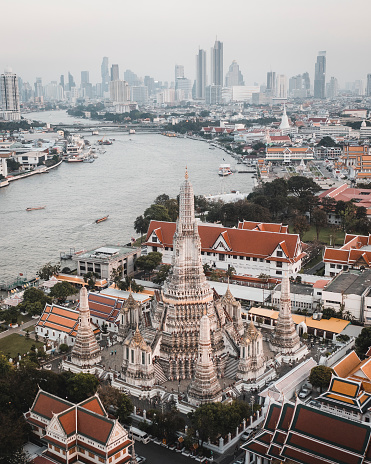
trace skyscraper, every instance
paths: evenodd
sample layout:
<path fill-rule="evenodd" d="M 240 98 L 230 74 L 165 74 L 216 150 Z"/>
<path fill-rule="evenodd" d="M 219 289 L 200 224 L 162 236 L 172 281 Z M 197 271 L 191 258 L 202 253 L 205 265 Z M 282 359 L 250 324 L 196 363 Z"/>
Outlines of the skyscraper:
<path fill-rule="evenodd" d="M 269 72 L 267 72 L 267 85 L 266 90 L 267 94 L 274 97 L 276 93 L 276 73 L 271 71 Z"/>
<path fill-rule="evenodd" d="M 206 77 L 206 52 L 203 50 L 201 48 L 196 56 L 196 91 L 195 95 L 196 99 L 205 99 Z"/>
<path fill-rule="evenodd" d="M 41 97 L 43 96 L 43 92 L 42 79 L 41 77 L 36 77 L 36 80 L 34 85 L 35 97 Z"/>
<path fill-rule="evenodd" d="M 184 66 L 182 65 L 175 65 L 175 82 L 177 78 L 184 78 Z"/>
<path fill-rule="evenodd" d="M 130 101 L 130 90 L 127 82 L 122 80 L 115 80 L 110 82 L 110 100 L 117 103 L 124 103 Z"/>
<path fill-rule="evenodd" d="M 111 81 L 114 81 L 119 80 L 119 65 L 117 64 L 113 64 L 111 67 Z"/>
<path fill-rule="evenodd" d="M 367 96 L 371 96 L 371 74 L 367 74 L 367 85 L 366 94 Z"/>
<path fill-rule="evenodd" d="M 69 71 L 68 73 L 68 90 L 72 91 L 70 90 L 75 87 L 76 87 L 76 85 L 73 77 L 71 73 Z"/>
<path fill-rule="evenodd" d="M 328 90 L 327 95 L 329 99 L 333 99 L 337 97 L 338 93 L 338 81 L 335 77 L 331 77 L 330 81 L 328 85 Z"/>
<path fill-rule="evenodd" d="M 64 75 L 61 75 L 60 78 L 60 84 L 64 91 L 65 87 L 65 80 Z"/>
<path fill-rule="evenodd" d="M 89 71 L 81 71 L 81 87 L 84 87 L 85 84 L 89 84 Z"/>
<path fill-rule="evenodd" d="M 2 97 L 3 115 L 4 119 L 9 120 L 20 120 L 20 112 L 19 95 L 18 80 L 16 74 L 12 72 L 12 68 L 6 68 L 3 75 L 1 73 L 1 86 L 0 84 Z"/>
<path fill-rule="evenodd" d="M 102 93 L 108 92 L 109 88 L 109 76 L 108 61 L 108 57 L 103 57 L 102 63 L 101 66 L 102 89 Z"/>
<path fill-rule="evenodd" d="M 211 50 L 211 84 L 223 86 L 223 43 L 217 40 L 216 39 L 214 46 Z"/>
<path fill-rule="evenodd" d="M 235 60 L 233 60 L 226 75 L 225 83 L 226 87 L 239 86 L 243 86 L 244 84 L 243 76 L 239 68 L 239 66 Z"/>
<path fill-rule="evenodd" d="M 326 97 L 325 90 L 325 85 L 326 63 L 326 51 L 318 51 L 317 61 L 315 65 L 314 91 L 314 98 L 324 99 Z"/>
<path fill-rule="evenodd" d="M 287 79 L 285 75 L 277 75 L 276 86 L 276 96 L 279 98 L 287 98 Z"/>

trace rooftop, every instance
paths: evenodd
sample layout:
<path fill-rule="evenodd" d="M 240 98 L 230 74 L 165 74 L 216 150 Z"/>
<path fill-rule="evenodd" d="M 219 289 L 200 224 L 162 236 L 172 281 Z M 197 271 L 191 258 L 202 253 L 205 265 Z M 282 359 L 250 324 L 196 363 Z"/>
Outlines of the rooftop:
<path fill-rule="evenodd" d="M 112 245 L 107 245 L 91 250 L 87 251 L 86 253 L 73 256 L 73 260 L 77 261 L 89 259 L 108 259 L 120 257 L 132 254 L 138 251 L 140 249 L 133 247 L 122 246 L 116 245 L 118 246 Z"/>
<path fill-rule="evenodd" d="M 367 288 L 371 286 L 371 269 L 367 269 L 363 271 L 352 270 L 345 272 L 340 273 L 339 275 L 335 277 L 333 281 L 323 290 L 327 292 L 347 294 L 352 294 L 361 296 Z"/>

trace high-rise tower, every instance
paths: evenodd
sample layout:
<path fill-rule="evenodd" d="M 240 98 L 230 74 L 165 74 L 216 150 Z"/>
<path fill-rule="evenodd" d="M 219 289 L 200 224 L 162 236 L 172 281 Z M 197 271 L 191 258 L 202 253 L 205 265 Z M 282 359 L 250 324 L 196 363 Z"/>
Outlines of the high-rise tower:
<path fill-rule="evenodd" d="M 296 331 L 291 312 L 290 287 L 290 283 L 288 275 L 283 277 L 281 284 L 281 291 L 280 308 L 276 326 L 270 342 L 270 347 L 272 351 L 281 353 L 282 354 L 292 354 L 299 350 L 300 346 L 300 341 L 299 336 Z"/>
<path fill-rule="evenodd" d="M 225 85 L 228 87 L 237 86 L 244 86 L 244 80 L 238 64 L 234 59 L 232 63 L 229 67 L 229 70 L 226 75 Z"/>
<path fill-rule="evenodd" d="M 104 94 L 104 93 L 109 91 L 109 82 L 110 80 L 108 64 L 108 57 L 103 57 L 102 63 L 101 66 L 102 89 L 102 93 Z"/>
<path fill-rule="evenodd" d="M 195 95 L 196 99 L 205 99 L 205 95 L 206 83 L 207 80 L 206 75 L 206 52 L 203 50 L 201 48 L 196 56 L 196 91 Z"/>
<path fill-rule="evenodd" d="M 221 329 L 225 321 L 224 311 L 219 302 L 214 302 L 213 293 L 205 277 L 201 257 L 201 244 L 196 220 L 194 214 L 194 196 L 193 189 L 186 172 L 185 180 L 181 186 L 180 194 L 179 217 L 176 224 L 176 229 L 173 239 L 172 271 L 164 284 L 163 291 L 157 295 L 154 304 L 154 326 L 162 335 L 160 347 L 160 361 L 168 378 L 192 378 L 197 355 L 200 325 L 201 318 L 205 312 L 210 321 L 211 335 L 211 344 L 214 355 L 221 355 L 224 347 Z M 224 366 L 216 366 L 220 371 Z"/>
<path fill-rule="evenodd" d="M 119 80 L 119 65 L 117 64 L 112 64 L 111 69 L 111 81 L 114 81 Z"/>
<path fill-rule="evenodd" d="M 18 80 L 17 75 L 13 73 L 11 68 L 6 68 L 3 75 L 1 73 L 1 86 L 0 84 L 1 89 L 2 101 L 3 113 L 4 119 L 9 120 L 20 120 L 20 110 L 19 95 Z"/>
<path fill-rule="evenodd" d="M 269 72 L 267 72 L 267 85 L 266 90 L 267 94 L 273 97 L 277 96 L 276 95 L 276 73 L 271 71 Z"/>
<path fill-rule="evenodd" d="M 322 99 L 326 98 L 325 88 L 326 70 L 326 51 L 318 51 L 317 61 L 315 65 L 314 91 L 314 98 Z"/>
<path fill-rule="evenodd" d="M 216 85 L 223 86 L 223 43 L 217 40 L 216 39 L 214 46 L 211 50 L 211 84 Z"/>

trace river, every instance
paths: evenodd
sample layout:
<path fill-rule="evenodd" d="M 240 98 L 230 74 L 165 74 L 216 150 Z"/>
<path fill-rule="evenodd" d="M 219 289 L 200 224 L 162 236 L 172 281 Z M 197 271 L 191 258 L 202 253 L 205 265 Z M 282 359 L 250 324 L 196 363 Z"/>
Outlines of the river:
<path fill-rule="evenodd" d="M 196 195 L 213 194 L 235 190 L 247 193 L 253 189 L 253 179 L 251 174 L 234 174 L 222 180 L 218 175 L 219 164 L 226 162 L 234 166 L 235 160 L 220 149 L 210 150 L 207 143 L 184 138 L 171 138 L 156 134 L 142 134 L 128 135 L 115 132 L 106 136 L 116 138 L 113 144 L 105 147 L 106 152 L 92 163 L 64 163 L 47 174 L 37 175 L 13 182 L 7 187 L 0 189 L 0 281 L 15 277 L 20 273 L 32 277 L 41 266 L 50 261 L 56 263 L 61 252 L 67 252 L 70 248 L 81 249 L 90 249 L 106 244 L 126 244 L 134 234 L 133 224 L 136 217 L 141 214 L 159 194 L 166 193 L 171 197 L 175 197 L 183 180 L 186 166 Z M 28 113 L 26 117 L 54 124 L 70 122 L 77 118 L 70 118 L 65 111 Z M 25 208 L 45 205 L 46 209 L 27 212 Z M 96 225 L 94 220 L 109 214 L 109 220 Z M 88 136 L 89 141 L 93 143 L 102 136 Z"/>

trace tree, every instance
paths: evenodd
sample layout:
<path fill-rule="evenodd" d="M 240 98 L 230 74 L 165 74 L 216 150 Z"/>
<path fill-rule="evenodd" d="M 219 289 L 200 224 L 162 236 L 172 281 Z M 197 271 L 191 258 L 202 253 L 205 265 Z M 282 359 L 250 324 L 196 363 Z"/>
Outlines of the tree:
<path fill-rule="evenodd" d="M 78 403 L 91 396 L 95 395 L 99 383 L 97 378 L 94 375 L 86 373 L 80 373 L 76 374 L 72 374 L 67 380 L 66 385 L 67 393 L 69 401 L 76 403 Z"/>
<path fill-rule="evenodd" d="M 117 415 L 120 422 L 130 423 L 131 421 L 130 415 L 133 411 L 134 408 L 131 399 L 126 395 L 121 393 L 121 397 L 118 403 L 117 408 Z"/>
<path fill-rule="evenodd" d="M 59 349 L 60 353 L 67 353 L 69 350 L 69 346 L 66 344 L 63 343 L 59 345 Z"/>
<path fill-rule="evenodd" d="M 50 292 L 50 296 L 55 299 L 61 304 L 62 303 L 66 300 L 68 296 L 73 295 L 77 293 L 77 289 L 71 283 L 67 282 L 59 282 L 52 287 Z"/>
<path fill-rule="evenodd" d="M 43 280 L 49 280 L 51 276 L 58 274 L 60 271 L 60 264 L 52 265 L 50 261 L 49 263 L 45 264 L 42 268 L 37 271 L 37 275 Z"/>
<path fill-rule="evenodd" d="M 90 271 L 83 275 L 84 282 L 88 284 L 88 288 L 93 290 L 94 289 L 95 289 L 96 278 L 98 277 L 98 274 Z"/>
<path fill-rule="evenodd" d="M 119 282 L 118 281 L 117 287 L 121 290 L 128 291 L 131 287 L 131 290 L 135 293 L 139 293 L 143 291 L 144 287 L 141 285 L 137 284 L 135 280 L 130 276 L 126 276 L 124 280 Z"/>
<path fill-rule="evenodd" d="M 327 389 L 330 383 L 332 375 L 334 371 L 329 367 L 322 365 L 312 368 L 309 378 L 309 382 L 314 386 L 312 387 L 320 388 L 321 394 L 323 390 L 323 388 Z"/>
<path fill-rule="evenodd" d="M 31 315 L 40 315 L 42 312 L 46 304 L 50 304 L 53 300 L 48 296 L 40 289 L 34 288 L 36 287 L 32 287 L 25 290 L 23 297 L 23 301 L 18 305 L 18 309 L 23 312 L 27 312 Z"/>
<path fill-rule="evenodd" d="M 327 217 L 326 213 L 323 209 L 319 208 L 314 208 L 313 212 L 311 217 L 316 229 L 316 236 L 318 241 L 319 239 L 319 235 L 321 228 L 326 226 L 327 224 Z"/>
<path fill-rule="evenodd" d="M 167 208 L 165 207 L 166 206 L 153 204 L 150 207 L 145 210 L 144 214 L 144 218 L 150 221 L 150 220 L 163 221 L 170 222 L 171 220 Z"/>
<path fill-rule="evenodd" d="M 138 233 L 142 235 L 142 234 L 147 232 L 149 226 L 150 220 L 149 218 L 144 218 L 143 215 L 141 215 L 136 218 L 134 222 L 134 230 Z"/>
<path fill-rule="evenodd" d="M 301 240 L 302 239 L 305 232 L 309 230 L 310 226 L 309 225 L 306 217 L 302 215 L 297 215 L 294 220 L 293 227 L 294 232 L 300 235 Z"/>
<path fill-rule="evenodd" d="M 26 464 L 25 456 L 22 449 L 27 440 L 27 436 L 30 428 L 26 422 L 23 416 L 19 416 L 12 411 L 6 410 L 2 410 L 0 413 L 0 464 Z"/>
<path fill-rule="evenodd" d="M 229 277 L 227 278 L 232 279 L 233 275 L 237 274 L 236 273 L 236 271 L 234 267 L 229 265 L 228 264 L 228 269 L 226 271 L 226 277 Z"/>
<path fill-rule="evenodd" d="M 320 190 L 320 187 L 314 182 L 312 178 L 309 178 L 301 176 L 291 176 L 287 182 L 287 186 L 290 193 L 291 191 L 295 196 L 300 197 L 304 194 L 310 193 L 313 195 Z"/>
<path fill-rule="evenodd" d="M 171 269 L 171 266 L 166 264 L 162 264 L 158 272 L 153 279 L 153 282 L 159 285 L 161 285 L 167 278 Z"/>
<path fill-rule="evenodd" d="M 326 136 L 322 138 L 317 145 L 317 147 L 334 147 L 338 146 L 332 137 Z"/>
<path fill-rule="evenodd" d="M 135 262 L 136 268 L 141 269 L 146 272 L 150 273 L 161 263 L 162 259 L 162 253 L 158 252 L 150 252 L 148 255 L 144 256 L 140 256 Z"/>
<path fill-rule="evenodd" d="M 366 353 L 367 352 L 369 347 L 371 347 L 371 327 L 366 327 L 362 329 L 362 330 L 358 337 L 357 337 L 355 341 L 355 345 L 356 351 L 359 357 L 364 358 Z"/>

